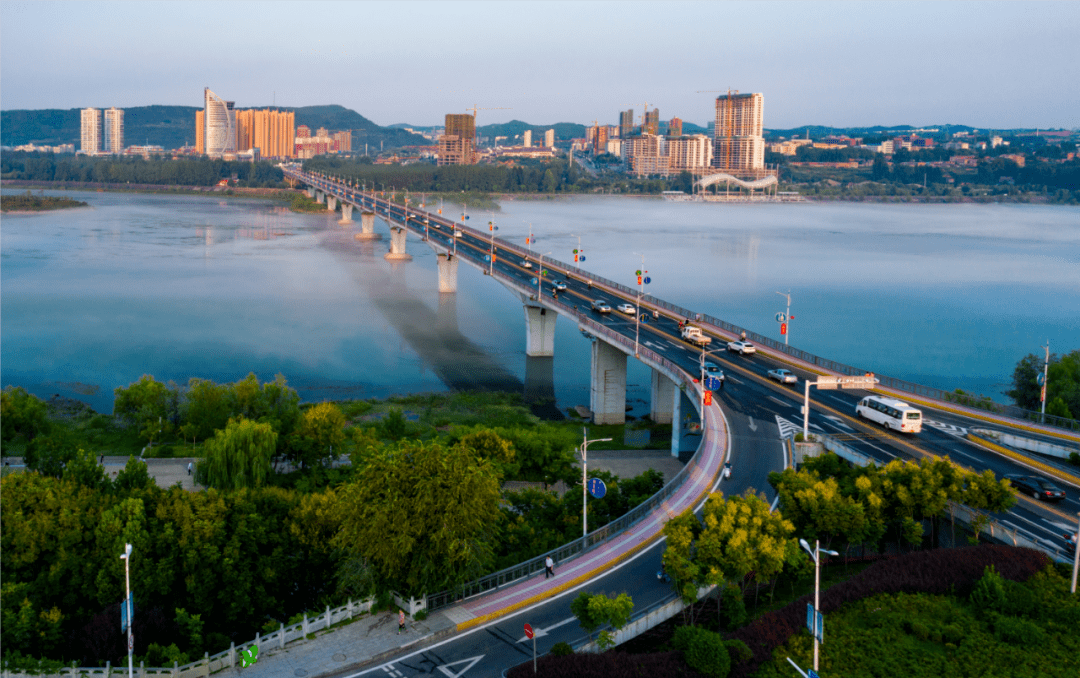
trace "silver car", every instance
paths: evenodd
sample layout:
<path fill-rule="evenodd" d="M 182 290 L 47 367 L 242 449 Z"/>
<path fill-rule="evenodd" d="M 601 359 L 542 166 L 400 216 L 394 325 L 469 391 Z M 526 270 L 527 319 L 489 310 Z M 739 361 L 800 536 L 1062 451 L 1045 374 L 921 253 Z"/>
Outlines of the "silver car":
<path fill-rule="evenodd" d="M 775 379 L 781 383 L 786 384 L 790 383 L 792 384 L 797 383 L 798 379 L 797 376 L 786 369 L 779 369 L 769 370 L 767 373 L 769 377 Z"/>

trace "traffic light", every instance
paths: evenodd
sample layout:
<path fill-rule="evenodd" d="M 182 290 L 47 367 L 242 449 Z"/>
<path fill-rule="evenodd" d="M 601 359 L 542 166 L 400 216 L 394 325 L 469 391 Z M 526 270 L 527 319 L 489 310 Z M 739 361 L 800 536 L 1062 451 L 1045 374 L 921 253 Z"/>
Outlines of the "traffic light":
<path fill-rule="evenodd" d="M 711 406 L 712 402 L 712 392 L 707 389 L 704 393 L 704 406 Z"/>

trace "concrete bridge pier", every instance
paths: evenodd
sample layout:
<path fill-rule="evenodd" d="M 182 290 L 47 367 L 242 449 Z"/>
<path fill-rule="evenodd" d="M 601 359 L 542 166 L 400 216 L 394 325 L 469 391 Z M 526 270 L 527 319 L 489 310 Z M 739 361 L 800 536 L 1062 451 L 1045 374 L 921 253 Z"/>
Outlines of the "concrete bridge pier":
<path fill-rule="evenodd" d="M 651 409 L 650 418 L 657 424 L 672 423 L 674 403 L 674 395 L 678 390 L 672 380 L 656 369 L 651 369 Z"/>
<path fill-rule="evenodd" d="M 314 199 L 315 197 L 316 191 L 314 187 L 308 187 L 305 191 L 308 198 L 310 199 Z"/>
<path fill-rule="evenodd" d="M 554 339 L 557 314 L 541 306 L 525 304 L 524 308 L 526 320 L 526 357 L 554 356 Z M 624 383 L 625 381 L 625 357 L 624 359 Z"/>
<path fill-rule="evenodd" d="M 315 198 L 316 202 L 323 203 L 324 201 L 324 193 L 320 190 L 316 189 L 315 194 Z"/>
<path fill-rule="evenodd" d="M 352 217 L 353 205 L 349 203 L 343 202 L 341 205 L 342 218 L 337 222 L 340 224 L 349 224 L 353 223 Z"/>
<path fill-rule="evenodd" d="M 681 388 L 674 388 L 672 402 L 672 431 L 671 454 L 673 457 L 678 458 L 681 451 L 682 425 L 681 416 L 681 406 L 683 394 Z"/>
<path fill-rule="evenodd" d="M 327 211 L 332 212 L 336 211 L 338 203 L 338 199 L 334 196 L 328 194 L 326 202 L 327 206 Z"/>
<path fill-rule="evenodd" d="M 457 280 L 458 258 L 449 253 L 437 253 L 438 287 L 439 294 L 448 293 L 456 293 L 457 289 Z"/>
<path fill-rule="evenodd" d="M 591 378 L 591 395 L 590 406 L 594 423 L 600 425 L 625 423 L 626 377 L 627 355 L 617 348 L 599 339 L 594 339 L 592 343 Z"/>
<path fill-rule="evenodd" d="M 412 256 L 406 253 L 406 242 L 407 230 L 401 226 L 394 225 L 390 227 L 391 233 L 391 241 L 390 252 L 383 256 L 385 259 L 393 261 L 408 261 L 412 259 Z"/>
<path fill-rule="evenodd" d="M 361 232 L 353 234 L 356 240 L 376 240 L 382 237 L 378 234 L 374 233 L 374 212 L 364 209 L 361 213 Z"/>

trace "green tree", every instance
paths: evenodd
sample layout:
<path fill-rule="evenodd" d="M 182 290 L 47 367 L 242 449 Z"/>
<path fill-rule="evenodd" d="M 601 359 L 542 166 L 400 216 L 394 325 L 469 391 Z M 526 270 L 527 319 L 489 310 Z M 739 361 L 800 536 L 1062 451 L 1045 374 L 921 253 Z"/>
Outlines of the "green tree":
<path fill-rule="evenodd" d="M 21 387 L 7 386 L 0 394 L 0 437 L 5 444 L 19 437 L 31 442 L 36 436 L 49 430 L 45 403 Z"/>
<path fill-rule="evenodd" d="M 615 645 L 614 633 L 629 623 L 633 609 L 633 599 L 625 592 L 613 597 L 603 594 L 593 594 L 583 591 L 571 602 L 571 610 L 581 626 L 591 637 L 594 632 L 606 625 L 612 628 L 600 631 L 596 642 L 602 651 Z"/>
<path fill-rule="evenodd" d="M 127 388 L 119 387 L 115 388 L 114 415 L 120 419 L 137 428 L 143 438 L 152 441 L 154 436 L 168 432 L 178 408 L 179 391 L 155 380 L 151 375 L 144 375 L 140 380 L 131 384 Z"/>
<path fill-rule="evenodd" d="M 697 602 L 699 589 L 707 584 L 706 577 L 708 573 L 697 561 L 696 540 L 701 531 L 701 525 L 691 508 L 687 508 L 682 514 L 670 520 L 664 525 L 663 532 L 666 538 L 666 546 L 662 559 L 664 570 L 671 578 L 674 587 L 684 604 L 684 621 L 689 624 L 694 624 L 693 605 Z"/>
<path fill-rule="evenodd" d="M 258 487 L 264 484 L 270 473 L 270 461 L 275 451 L 278 434 L 269 425 L 242 418 L 238 420 L 230 419 L 225 429 L 216 432 L 214 437 L 204 443 L 205 459 L 198 464 L 197 479 L 201 484 L 220 489 L 232 489 L 244 487 Z"/>
<path fill-rule="evenodd" d="M 324 402 L 309 408 L 301 417 L 294 434 L 297 439 L 296 447 L 299 452 L 299 459 L 304 463 L 305 468 L 323 463 L 333 455 L 333 448 L 337 447 L 340 454 L 341 445 L 345 438 L 344 428 L 346 420 L 339 407 L 332 403 Z"/>
<path fill-rule="evenodd" d="M 502 478 L 513 478 L 517 476 L 519 466 L 516 462 L 516 454 L 513 444 L 509 441 L 501 437 L 494 430 L 486 429 L 476 431 L 463 436 L 458 443 L 472 450 L 479 458 L 489 460 L 499 471 Z"/>
<path fill-rule="evenodd" d="M 58 478 L 62 476 L 66 465 L 72 460 L 80 446 L 80 442 L 70 430 L 65 428 L 56 428 L 44 435 L 38 435 L 27 444 L 24 459 L 27 468 Z"/>
<path fill-rule="evenodd" d="M 224 429 L 230 417 L 234 414 L 231 408 L 229 386 L 220 385 L 208 380 L 197 378 L 191 378 L 183 397 L 180 411 L 181 419 L 186 427 L 184 436 L 193 440 L 204 440 L 213 435 L 216 430 Z"/>
<path fill-rule="evenodd" d="M 334 545 L 347 553 L 365 558 L 383 585 L 406 594 L 429 593 L 452 588 L 480 574 L 491 560 L 492 542 L 498 525 L 500 496 L 498 473 L 490 461 L 478 459 L 471 449 L 458 445 L 448 448 L 438 444 L 404 441 L 369 458 L 367 464 L 341 492 L 342 527 L 334 539 Z"/>
<path fill-rule="evenodd" d="M 107 489 L 112 486 L 104 468 L 99 462 L 97 456 L 93 453 L 80 448 L 76 450 L 74 454 L 64 468 L 62 479 L 96 490 Z"/>
<path fill-rule="evenodd" d="M 874 157 L 871 174 L 872 179 L 875 181 L 886 181 L 889 177 L 889 165 L 883 154 L 877 153 Z"/>

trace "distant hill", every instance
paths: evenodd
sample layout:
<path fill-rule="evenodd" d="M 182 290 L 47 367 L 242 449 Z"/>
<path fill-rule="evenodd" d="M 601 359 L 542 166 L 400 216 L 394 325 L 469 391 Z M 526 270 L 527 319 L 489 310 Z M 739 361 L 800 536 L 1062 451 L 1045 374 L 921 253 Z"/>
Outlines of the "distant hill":
<path fill-rule="evenodd" d="M 535 125 L 516 120 L 505 123 L 485 125 L 480 126 L 477 131 L 479 136 L 486 137 L 504 136 L 510 139 L 521 135 L 527 130 L 532 130 L 534 143 L 542 142 L 544 132 L 554 128 L 556 140 L 566 140 L 585 137 L 586 125 L 562 122 L 549 125 Z"/>
<path fill-rule="evenodd" d="M 46 109 L 42 110 L 0 110 L 0 145 L 15 146 L 30 143 L 45 145 L 72 143 L 78 148 L 80 141 L 80 109 Z M 125 108 L 125 145 L 151 144 L 171 149 L 195 143 L 195 114 L 197 106 L 154 106 Z M 382 143 L 385 148 L 430 143 L 421 136 L 377 125 L 358 113 L 338 105 L 280 108 L 295 111 L 297 125 L 306 125 L 314 131 L 321 126 L 334 131 L 351 130 L 353 134 L 353 149 L 362 149 L 367 142 L 373 151 Z"/>

